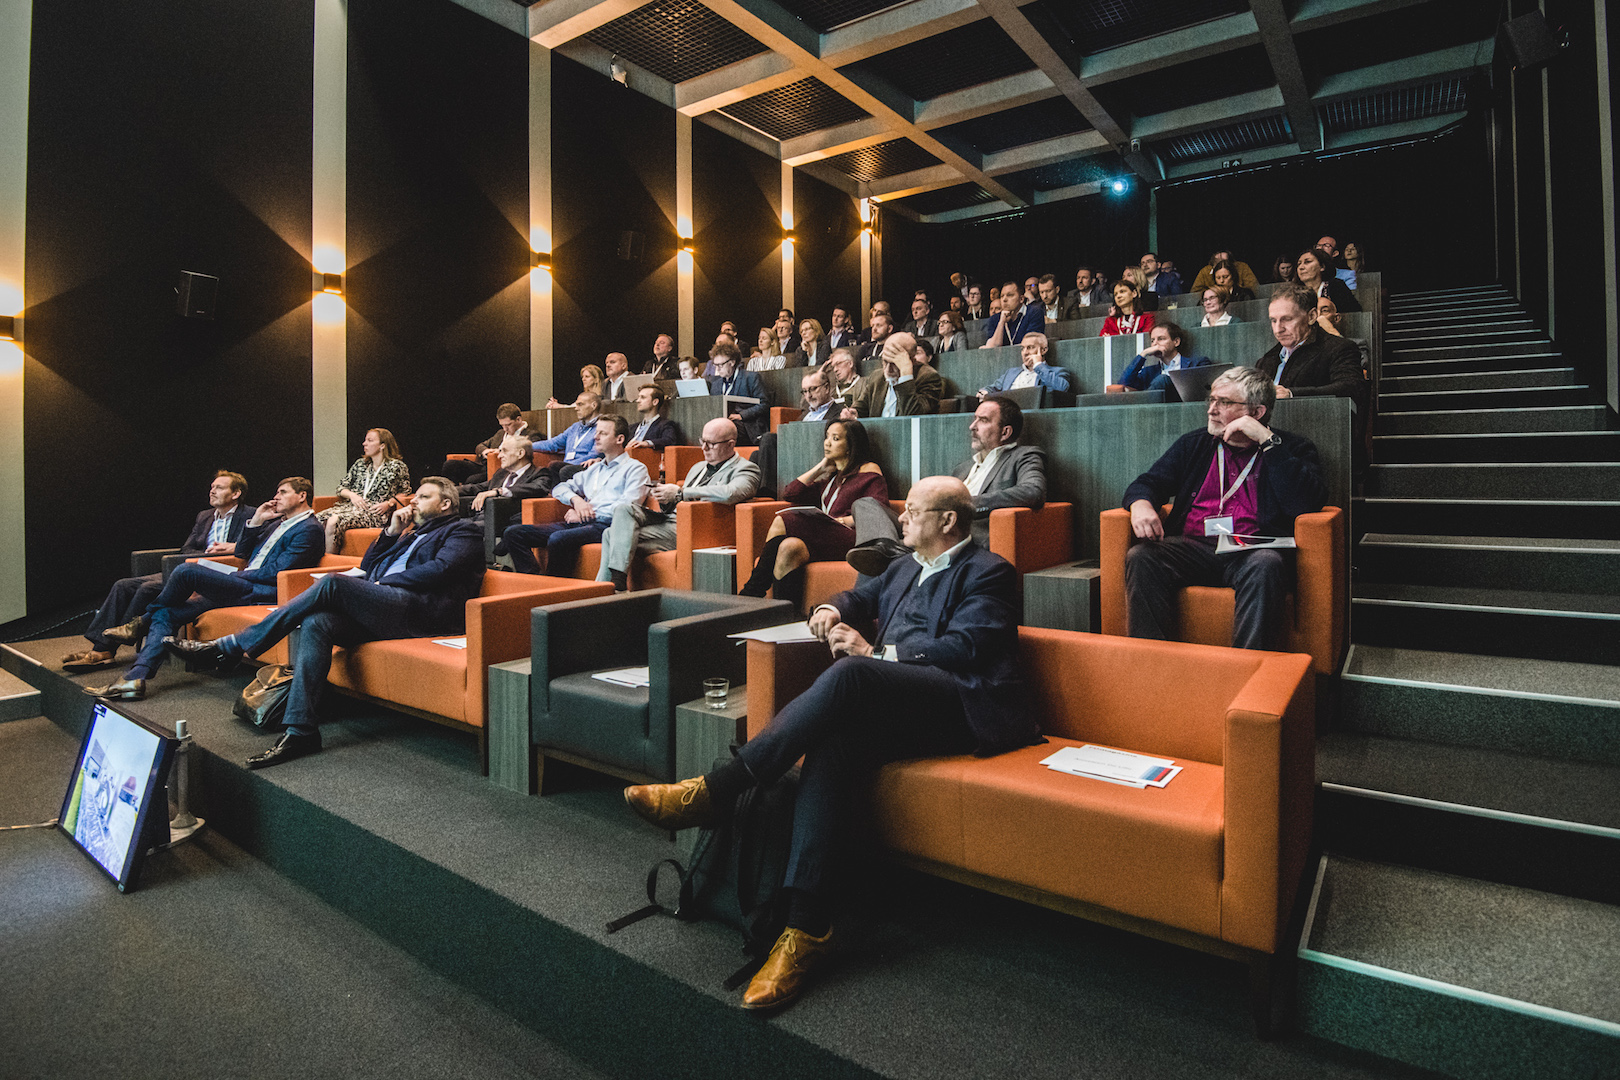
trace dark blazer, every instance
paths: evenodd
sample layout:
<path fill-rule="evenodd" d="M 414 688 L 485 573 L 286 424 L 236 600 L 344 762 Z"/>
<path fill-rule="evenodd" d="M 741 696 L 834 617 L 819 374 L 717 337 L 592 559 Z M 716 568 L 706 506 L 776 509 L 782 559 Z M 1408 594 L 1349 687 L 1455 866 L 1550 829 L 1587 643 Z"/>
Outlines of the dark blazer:
<path fill-rule="evenodd" d="M 1119 384 L 1137 390 L 1146 390 L 1163 370 L 1162 360 L 1156 355 L 1151 362 L 1143 355 L 1138 355 L 1131 362 L 1119 378 Z M 1210 365 L 1211 361 L 1206 357 L 1181 355 L 1182 370 Z"/>
<path fill-rule="evenodd" d="M 825 339 L 828 344 L 829 350 L 844 347 L 854 347 L 858 345 L 860 336 L 858 331 L 852 329 L 844 331 L 829 331 Z"/>
<path fill-rule="evenodd" d="M 824 337 L 818 340 L 812 355 L 802 347 L 795 351 L 793 355 L 787 357 L 786 367 L 814 366 L 825 362 L 831 351 L 827 338 Z"/>
<path fill-rule="evenodd" d="M 971 526 L 975 543 L 988 545 L 988 515 L 995 509 L 1025 506 L 1038 509 L 1044 505 L 1046 492 L 1045 455 L 1039 446 L 1019 444 L 1000 455 L 979 495 L 972 496 L 976 514 Z M 973 465 L 971 456 L 952 471 L 955 477 L 965 481 Z"/>
<path fill-rule="evenodd" d="M 914 632 L 897 640 L 884 641 L 883 633 L 923 569 L 914 558 L 895 559 L 881 576 L 870 578 L 829 601 L 847 624 L 877 626 L 872 643 L 894 644 L 900 663 L 924 664 L 943 670 L 956 682 L 962 705 L 980 755 L 999 753 L 1041 741 L 1037 723 L 1028 710 L 1022 680 L 1017 667 L 1017 577 L 1011 565 L 970 541 L 940 575 L 929 617 L 930 632 Z"/>
<path fill-rule="evenodd" d="M 393 537 L 384 531 L 366 552 L 361 565 L 369 580 L 380 581 L 380 575 L 390 561 L 389 553 L 401 546 L 409 546 L 419 534 L 422 539 L 410 553 L 405 570 L 387 579 L 386 585 L 423 595 L 429 602 L 428 619 L 433 624 L 446 627 L 464 626 L 465 602 L 479 595 L 485 570 L 483 529 L 478 523 L 448 515 L 443 515 Z"/>
<path fill-rule="evenodd" d="M 254 586 L 253 600 L 275 602 L 277 575 L 282 570 L 315 567 L 325 553 L 325 535 L 323 526 L 313 514 L 287 531 L 257 570 L 239 569 L 234 575 Z M 237 543 L 236 557 L 250 563 L 259 548 L 274 532 L 280 523 L 280 519 L 273 519 L 256 528 L 245 526 Z"/>
<path fill-rule="evenodd" d="M 483 442 L 479 443 L 475 448 L 474 453 L 481 456 L 490 450 L 498 450 L 504 440 L 507 436 L 503 428 Z M 529 438 L 533 441 L 539 441 L 540 437 L 537 433 L 530 431 L 525 423 L 521 425 L 516 435 Z"/>
<path fill-rule="evenodd" d="M 1025 304 L 1018 322 L 1013 326 L 1009 340 L 1009 344 L 1020 344 L 1027 333 L 1038 331 L 1044 332 L 1045 324 L 1045 308 L 1039 301 Z M 994 337 L 1000 324 L 1002 316 L 999 312 L 987 322 L 985 329 L 987 340 Z"/>
<path fill-rule="evenodd" d="M 644 440 L 660 451 L 668 446 L 680 443 L 682 438 L 679 428 L 667 417 L 660 415 L 653 420 Z M 640 423 L 640 419 L 630 420 L 632 438 Z"/>
<path fill-rule="evenodd" d="M 213 508 L 203 510 L 198 514 L 193 528 L 181 548 L 181 553 L 187 555 L 204 554 L 208 545 L 208 537 L 213 523 L 214 513 Z M 240 540 L 243 530 L 255 511 L 255 507 L 240 501 L 230 517 L 226 542 L 236 543 Z"/>
<path fill-rule="evenodd" d="M 912 380 L 896 386 L 897 416 L 934 415 L 938 410 L 938 403 L 943 391 L 943 379 L 933 367 L 926 365 L 915 365 Z M 881 368 L 864 377 L 857 385 L 852 404 L 861 418 L 881 417 L 888 390 L 888 385 Z"/>
<path fill-rule="evenodd" d="M 461 485 L 457 489 L 459 496 L 466 501 L 482 492 L 498 490 L 511 484 L 510 496 L 518 499 L 541 498 L 550 492 L 543 484 L 545 473 L 531 463 L 516 483 L 512 483 L 512 471 L 504 468 L 498 469 L 494 475 L 483 481 Z"/>
<path fill-rule="evenodd" d="M 1282 437 L 1282 444 L 1264 452 L 1259 467 L 1258 517 L 1261 536 L 1293 536 L 1294 520 L 1298 515 L 1322 510 L 1327 495 L 1315 446 L 1306 438 L 1273 428 L 1273 433 Z M 1175 501 L 1164 525 L 1165 535 L 1181 535 L 1192 501 L 1208 474 L 1219 439 L 1201 428 L 1181 436 L 1160 459 L 1127 488 L 1122 505 L 1128 510 L 1137 499 L 1146 499 L 1156 508 L 1173 495 Z"/>
<path fill-rule="evenodd" d="M 661 362 L 655 356 L 649 355 L 641 370 L 641 374 L 650 374 L 660 380 L 672 380 L 678 377 L 677 363 L 679 358 L 673 352 Z"/>
<path fill-rule="evenodd" d="M 758 404 L 742 406 L 739 411 L 745 432 L 753 442 L 768 428 L 770 402 L 768 393 L 757 373 L 739 369 L 735 374 L 730 394 L 758 399 Z M 707 378 L 711 395 L 717 396 L 726 393 L 723 380 L 716 375 Z"/>
<path fill-rule="evenodd" d="M 1343 280 L 1335 276 L 1331 276 L 1326 279 L 1327 291 L 1327 297 L 1332 300 L 1340 313 L 1350 313 L 1359 312 L 1363 310 L 1353 292 Z"/>
<path fill-rule="evenodd" d="M 1368 381 L 1363 375 L 1358 347 L 1347 339 L 1327 334 L 1313 327 L 1307 340 L 1292 353 L 1282 371 L 1281 385 L 1297 397 L 1320 396 L 1348 397 L 1357 404 L 1358 418 L 1365 417 L 1370 391 Z M 1274 345 L 1254 366 L 1267 377 L 1275 379 L 1280 360 L 1281 345 Z"/>

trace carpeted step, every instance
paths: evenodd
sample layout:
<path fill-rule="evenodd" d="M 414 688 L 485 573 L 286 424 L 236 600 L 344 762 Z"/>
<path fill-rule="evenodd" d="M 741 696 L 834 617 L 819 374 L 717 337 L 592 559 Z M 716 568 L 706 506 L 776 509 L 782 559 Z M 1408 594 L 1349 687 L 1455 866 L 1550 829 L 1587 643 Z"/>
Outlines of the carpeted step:
<path fill-rule="evenodd" d="M 1365 490 L 1369 496 L 1418 498 L 1599 501 L 1620 500 L 1620 463 L 1610 461 L 1582 462 L 1471 462 L 1382 464 L 1370 467 Z"/>
<path fill-rule="evenodd" d="M 1299 951 L 1300 1028 L 1308 1033 L 1452 1076 L 1499 1080 L 1527 1077 L 1564 1080 L 1620 1075 L 1620 1002 L 1612 974 L 1620 955 L 1620 907 L 1353 857 L 1332 851 L 1322 858 Z"/>
<path fill-rule="evenodd" d="M 1620 902 L 1620 765 L 1539 756 L 1514 750 L 1441 744 L 1337 730 L 1318 737 L 1318 778 L 1317 837 L 1324 849 L 1610 903 Z"/>
<path fill-rule="evenodd" d="M 1548 340 L 1545 334 L 1531 324 L 1515 328 L 1471 327 L 1467 328 L 1421 329 L 1388 332 L 1385 336 L 1386 349 L 1396 353 L 1434 346 L 1491 346 L 1503 344 Z"/>
<path fill-rule="evenodd" d="M 1352 499 L 1352 523 L 1357 535 L 1372 532 L 1448 535 L 1590 538 L 1607 539 L 1620 535 L 1620 501 L 1536 499 L 1516 500 L 1499 499 L 1395 498 L 1373 497 Z"/>
<path fill-rule="evenodd" d="M 1464 358 L 1474 356 L 1493 356 L 1551 351 L 1556 348 L 1550 340 L 1545 338 L 1528 337 L 1521 340 L 1513 340 L 1490 343 L 1463 343 L 1458 341 L 1423 344 L 1416 343 L 1401 345 L 1385 342 L 1384 359 L 1399 361 L 1430 359 Z"/>
<path fill-rule="evenodd" d="M 1389 314 L 1386 320 L 1386 329 L 1403 331 L 1426 326 L 1463 327 L 1473 325 L 1499 327 L 1504 322 L 1529 322 L 1529 317 L 1520 305 L 1502 302 L 1461 308 L 1446 307 Z"/>
<path fill-rule="evenodd" d="M 42 695 L 37 689 L 11 673 L 0 669 L 0 722 L 5 722 L 26 719 L 43 715 Z"/>
<path fill-rule="evenodd" d="M 1506 339 L 1516 339 L 1524 334 L 1536 332 L 1536 323 L 1521 313 L 1503 312 L 1480 314 L 1445 314 L 1425 318 L 1403 317 L 1386 323 L 1386 341 L 1401 341 L 1422 337 L 1431 337 L 1442 340 L 1463 334 L 1469 340 L 1488 340 L 1494 334 Z"/>
<path fill-rule="evenodd" d="M 1427 290 L 1402 291 L 1391 295 L 1390 302 L 1392 306 L 1431 302 L 1462 302 L 1483 297 L 1512 297 L 1511 293 L 1506 286 L 1499 284 L 1490 284 L 1477 286 L 1455 287 Z"/>
<path fill-rule="evenodd" d="M 1456 434 L 1375 435 L 1372 440 L 1372 459 L 1377 464 L 1464 462 L 1620 461 L 1620 431 L 1509 432 Z"/>
<path fill-rule="evenodd" d="M 1562 366 L 1547 366 L 1488 371 L 1420 374 L 1383 374 L 1379 386 L 1379 394 L 1426 392 L 1434 393 L 1458 390 L 1495 389 L 1534 386 L 1565 386 L 1576 384 L 1575 368 Z"/>
<path fill-rule="evenodd" d="M 1374 433 L 1380 435 L 1514 432 L 1595 431 L 1608 429 L 1611 423 L 1605 405 L 1588 403 L 1547 407 L 1475 408 L 1413 410 L 1394 413 L 1380 413 L 1373 421 Z"/>
<path fill-rule="evenodd" d="M 1423 411 L 1427 410 L 1538 407 L 1591 404 L 1596 395 L 1588 384 L 1542 385 L 1522 381 L 1516 386 L 1479 389 L 1462 389 L 1437 392 L 1385 392 L 1381 389 L 1378 395 L 1379 412 Z"/>
<path fill-rule="evenodd" d="M 1620 766 L 1620 667 L 1357 644 L 1349 649 L 1339 683 L 1339 725 L 1346 731 L 1434 743 L 1523 752 L 1539 756 Z"/>
<path fill-rule="evenodd" d="M 1390 360 L 1380 365 L 1381 380 L 1412 375 L 1440 375 L 1490 371 L 1530 369 L 1562 365 L 1563 354 L 1554 347 L 1535 346 L 1525 351 L 1500 355 L 1482 356 L 1478 355 L 1436 359 Z"/>
<path fill-rule="evenodd" d="M 1351 610 L 1354 642 L 1417 649 L 1442 645 L 1460 652 L 1601 664 L 1620 664 L 1620 595 L 1358 581 L 1352 585 Z"/>
<path fill-rule="evenodd" d="M 1429 585 L 1463 587 L 1485 584 L 1500 588 L 1562 592 L 1578 587 L 1582 593 L 1620 596 L 1620 540 L 1367 533 L 1358 542 L 1355 560 L 1359 582 L 1418 583 Z"/>

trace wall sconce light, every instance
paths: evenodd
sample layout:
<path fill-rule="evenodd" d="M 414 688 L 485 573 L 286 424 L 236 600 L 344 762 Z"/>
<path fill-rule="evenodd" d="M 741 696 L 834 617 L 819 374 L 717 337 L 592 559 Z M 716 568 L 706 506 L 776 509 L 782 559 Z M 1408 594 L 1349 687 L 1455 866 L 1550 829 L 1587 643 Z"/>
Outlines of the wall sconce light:
<path fill-rule="evenodd" d="M 687 255 L 695 257 L 696 251 L 693 241 L 689 239 L 682 239 L 679 250 Z"/>
<path fill-rule="evenodd" d="M 790 244 L 795 244 L 799 238 L 795 229 L 788 229 L 784 231 L 783 238 L 784 242 Z"/>
<path fill-rule="evenodd" d="M 543 270 L 549 273 L 552 269 L 551 253 L 544 253 L 535 251 L 531 253 L 531 269 Z"/>
<path fill-rule="evenodd" d="M 863 225 L 861 230 L 862 234 L 869 237 L 873 235 L 873 229 L 870 223 L 864 224 Z"/>
<path fill-rule="evenodd" d="M 321 292 L 343 296 L 343 274 L 322 274 Z"/>
<path fill-rule="evenodd" d="M 23 339 L 23 319 L 21 315 L 13 316 L 0 316 L 0 340 L 9 341 L 20 343 Z"/>

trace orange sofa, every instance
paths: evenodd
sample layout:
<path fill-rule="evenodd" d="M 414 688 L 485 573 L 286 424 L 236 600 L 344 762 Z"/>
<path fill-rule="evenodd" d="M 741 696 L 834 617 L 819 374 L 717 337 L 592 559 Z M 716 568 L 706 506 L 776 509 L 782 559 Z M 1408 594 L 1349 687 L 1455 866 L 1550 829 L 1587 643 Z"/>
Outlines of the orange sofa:
<path fill-rule="evenodd" d="M 1311 833 L 1314 780 L 1314 689 L 1309 657 L 1023 627 L 1019 632 L 1020 659 L 1030 699 L 1049 742 L 988 758 L 965 756 L 900 761 L 881 768 L 873 783 L 875 836 L 904 862 L 946 878 L 1251 964 L 1257 1020 L 1270 1030 L 1270 974 L 1275 955 L 1287 952 L 1286 929 L 1304 873 Z M 826 646 L 749 643 L 747 693 L 750 738 L 831 662 Z M 1184 770 L 1162 789 L 1137 789 L 1053 772 L 1038 763 L 1061 747 L 1087 742 L 1174 759 Z"/>
<path fill-rule="evenodd" d="M 693 578 L 692 552 L 698 548 L 728 546 L 735 542 L 735 505 L 702 501 L 682 501 L 676 507 L 677 546 L 675 550 L 635 556 L 629 574 L 632 588 L 638 590 L 660 588 L 691 590 Z M 549 575 L 594 581 L 601 565 L 602 544 L 596 543 L 583 546 L 574 567 L 546 567 Z M 521 519 L 523 524 L 544 524 L 562 521 L 568 508 L 555 498 L 524 500 Z"/>
<path fill-rule="evenodd" d="M 260 621 L 274 608 L 270 605 L 245 605 L 213 609 L 203 614 L 191 625 L 190 636 L 202 640 L 212 640 L 244 630 Z M 347 569 L 359 565 L 361 558 L 342 555 L 324 555 L 315 568 L 281 571 L 277 576 L 277 606 L 284 605 L 310 585 L 313 573 Z M 290 664 L 286 640 L 278 643 L 259 658 L 264 664 Z M 241 560 L 212 557 L 219 561 L 228 561 L 239 564 Z"/>
<path fill-rule="evenodd" d="M 1328 507 L 1319 512 L 1301 515 L 1295 521 L 1297 583 L 1289 609 L 1288 650 L 1311 655 L 1313 671 L 1326 676 L 1335 672 L 1345 646 L 1349 588 L 1345 514 L 1339 507 Z M 1101 621 L 1103 635 L 1128 635 L 1128 615 L 1124 579 L 1124 561 L 1127 550 L 1136 542 L 1127 509 L 1113 509 L 1100 514 Z M 1231 589 L 1194 586 L 1181 591 L 1179 640 L 1212 645 L 1231 645 L 1235 593 Z"/>
<path fill-rule="evenodd" d="M 1072 503 L 1052 502 L 1037 510 L 1025 507 L 998 509 L 989 514 L 989 550 L 1010 562 L 1020 575 L 1072 560 Z M 771 524 L 778 511 L 792 504 L 782 501 L 758 500 L 738 508 L 736 537 L 738 581 L 745 580 L 752 571 Z M 812 562 L 806 566 L 805 612 L 857 584 L 857 572 L 844 561 Z M 889 501 L 896 514 L 904 510 L 904 500 Z"/>

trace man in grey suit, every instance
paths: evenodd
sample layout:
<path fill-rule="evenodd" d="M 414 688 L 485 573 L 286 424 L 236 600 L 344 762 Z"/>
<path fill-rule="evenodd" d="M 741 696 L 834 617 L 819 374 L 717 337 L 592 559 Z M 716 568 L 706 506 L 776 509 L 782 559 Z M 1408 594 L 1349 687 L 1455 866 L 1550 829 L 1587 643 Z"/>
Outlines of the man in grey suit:
<path fill-rule="evenodd" d="M 674 550 L 677 537 L 675 510 L 680 501 L 707 501 L 737 504 L 753 498 L 759 487 L 761 474 L 758 465 L 736 453 L 737 427 L 730 419 L 718 418 L 707 422 L 700 437 L 704 461 L 691 467 L 683 485 L 668 483 L 655 485 L 651 492 L 662 509 L 650 510 L 643 502 L 621 504 L 614 512 L 612 523 L 602 536 L 602 560 L 597 580 L 611 580 L 617 593 L 627 591 L 630 561 L 638 550 L 649 553 Z"/>
<path fill-rule="evenodd" d="M 1045 455 L 1040 447 L 1018 442 L 1023 426 L 1022 409 L 1007 396 L 991 395 L 980 402 L 969 425 L 971 456 L 953 468 L 953 475 L 967 485 L 975 510 L 970 530 L 976 543 L 987 550 L 989 515 L 995 509 L 1024 506 L 1039 510 L 1046 498 Z M 858 543 L 845 558 L 862 575 L 875 576 L 882 573 L 892 559 L 911 553 L 900 541 L 899 521 L 889 506 L 873 499 L 861 499 L 852 506 Z"/>

